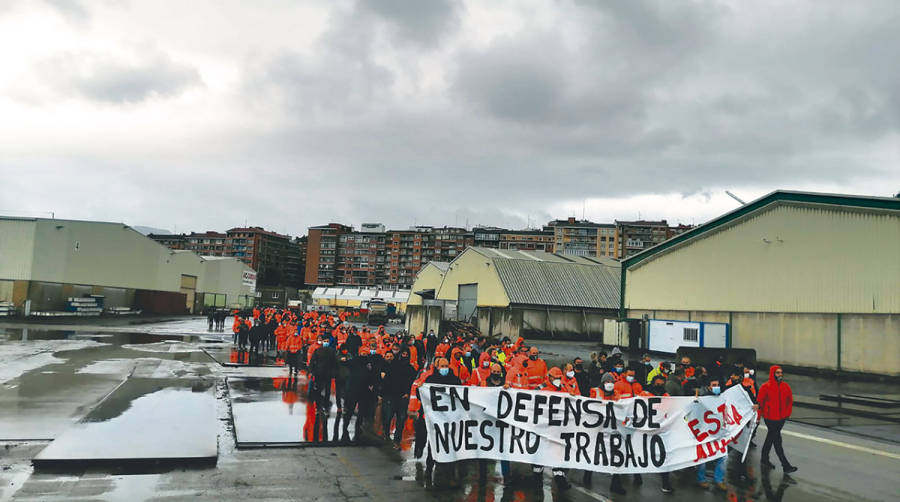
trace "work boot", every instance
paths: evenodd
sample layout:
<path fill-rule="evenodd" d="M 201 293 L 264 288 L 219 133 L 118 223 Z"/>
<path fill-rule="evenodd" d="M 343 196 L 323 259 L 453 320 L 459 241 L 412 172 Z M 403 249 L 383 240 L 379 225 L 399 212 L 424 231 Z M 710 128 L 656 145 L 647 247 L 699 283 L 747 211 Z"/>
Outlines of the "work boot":
<path fill-rule="evenodd" d="M 798 469 L 797 467 L 789 464 L 783 467 L 783 469 L 785 474 L 796 472 Z"/>
<path fill-rule="evenodd" d="M 715 486 L 716 488 L 721 491 L 727 491 L 728 489 L 727 485 L 723 482 L 719 482 L 715 484 Z"/>
<path fill-rule="evenodd" d="M 567 479 L 564 475 L 554 475 L 554 481 L 559 491 L 564 491 L 570 489 L 571 485 Z"/>
<path fill-rule="evenodd" d="M 624 495 L 628 492 L 624 488 L 621 483 L 621 479 L 618 475 L 614 475 L 611 482 L 610 489 L 613 493 L 619 494 Z"/>
<path fill-rule="evenodd" d="M 674 492 L 674 490 L 671 484 L 671 482 L 663 482 L 661 487 L 661 491 L 668 494 Z"/>
<path fill-rule="evenodd" d="M 762 468 L 770 469 L 774 469 L 775 465 L 771 463 L 768 459 L 762 459 L 760 463 Z"/>
<path fill-rule="evenodd" d="M 711 485 L 710 484 L 710 483 L 705 481 L 703 482 L 697 482 L 697 486 L 700 488 L 705 489 L 709 489 Z"/>

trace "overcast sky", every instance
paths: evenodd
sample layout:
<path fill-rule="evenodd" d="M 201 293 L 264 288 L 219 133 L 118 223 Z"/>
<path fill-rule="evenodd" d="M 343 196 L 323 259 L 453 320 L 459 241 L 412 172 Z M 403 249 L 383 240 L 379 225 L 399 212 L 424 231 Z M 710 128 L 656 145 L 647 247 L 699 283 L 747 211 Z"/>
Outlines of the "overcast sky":
<path fill-rule="evenodd" d="M 0 213 L 116 221 L 180 231 L 222 230 L 248 223 L 295 235 L 326 222 L 383 222 L 389 226 L 486 224 L 519 228 L 573 215 L 603 222 L 640 217 L 699 224 L 737 206 L 724 189 L 749 200 L 779 188 L 890 196 L 900 187 L 900 1 L 870 1 L 521 1 L 381 0 L 377 1 L 113 0 L 0 0 Z"/>

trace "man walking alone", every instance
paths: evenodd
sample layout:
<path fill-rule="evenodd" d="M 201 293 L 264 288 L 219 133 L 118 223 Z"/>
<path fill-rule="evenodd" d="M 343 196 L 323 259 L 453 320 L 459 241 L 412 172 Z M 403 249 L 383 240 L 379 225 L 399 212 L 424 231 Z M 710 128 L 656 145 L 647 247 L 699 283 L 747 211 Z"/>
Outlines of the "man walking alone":
<path fill-rule="evenodd" d="M 793 401 L 791 388 L 783 379 L 783 371 L 779 365 L 771 365 L 769 373 L 769 380 L 760 387 L 758 394 L 758 404 L 760 413 L 766 424 L 768 430 L 761 453 L 761 467 L 766 468 L 775 468 L 769 459 L 769 454 L 773 445 L 785 473 L 790 473 L 796 471 L 797 467 L 791 465 L 784 454 L 782 443 L 781 431 L 787 418 L 791 415 Z"/>

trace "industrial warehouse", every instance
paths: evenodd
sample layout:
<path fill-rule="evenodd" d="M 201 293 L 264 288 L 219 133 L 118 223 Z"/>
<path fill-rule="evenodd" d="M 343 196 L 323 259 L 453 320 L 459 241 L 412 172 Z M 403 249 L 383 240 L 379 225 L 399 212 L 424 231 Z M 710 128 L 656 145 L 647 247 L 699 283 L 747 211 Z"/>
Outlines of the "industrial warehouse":
<path fill-rule="evenodd" d="M 202 257 L 190 251 L 171 250 L 150 239 L 127 225 L 118 223 L 32 218 L 0 217 L 0 302 L 11 306 L 8 311 L 23 315 L 85 314 L 142 312 L 147 313 L 199 313 L 207 307 L 242 307 L 252 305 L 255 298 L 256 272 L 237 259 L 221 257 Z"/>
<path fill-rule="evenodd" d="M 470 247 L 451 262 L 431 262 L 421 269 L 414 283 L 407 308 L 407 329 L 413 332 L 441 329 L 441 321 L 462 321 L 477 327 L 481 333 L 490 336 L 553 338 L 602 338 L 605 324 L 616 318 L 619 304 L 620 265 L 616 260 L 602 257 L 585 257 L 536 251 L 506 250 L 478 247 Z"/>
<path fill-rule="evenodd" d="M 654 349 L 653 324 L 672 325 L 683 338 L 672 340 L 670 345 L 705 346 L 700 323 L 726 324 L 726 343 L 736 348 L 754 348 L 760 360 L 805 367 L 889 375 L 900 375 L 900 199 L 784 191 L 776 191 L 622 262 L 622 318 L 645 322 L 644 339 Z"/>

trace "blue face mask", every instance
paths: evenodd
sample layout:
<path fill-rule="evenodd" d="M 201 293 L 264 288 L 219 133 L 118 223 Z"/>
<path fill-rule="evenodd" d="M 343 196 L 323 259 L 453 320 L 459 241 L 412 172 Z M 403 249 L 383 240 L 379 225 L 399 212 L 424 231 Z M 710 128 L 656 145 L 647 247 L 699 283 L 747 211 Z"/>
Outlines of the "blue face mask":
<path fill-rule="evenodd" d="M 440 375 L 443 376 L 447 376 L 449 373 L 449 368 L 447 367 L 443 367 L 445 368 L 439 368 L 438 370 Z"/>
<path fill-rule="evenodd" d="M 323 346 L 321 347 L 327 347 L 329 346 L 329 342 L 327 341 L 323 341 L 321 345 Z"/>
<path fill-rule="evenodd" d="M 719 395 L 721 391 L 721 388 L 718 386 L 715 386 L 711 387 L 711 390 L 714 395 Z"/>
<path fill-rule="evenodd" d="M 623 367 L 616 367 L 615 370 L 618 373 L 622 373 L 624 369 Z"/>
<path fill-rule="evenodd" d="M 371 349 L 370 352 L 371 355 L 375 355 L 376 354 L 376 350 L 375 349 Z"/>
<path fill-rule="evenodd" d="M 471 352 L 466 352 L 465 355 L 466 357 L 470 357 L 471 356 Z"/>

